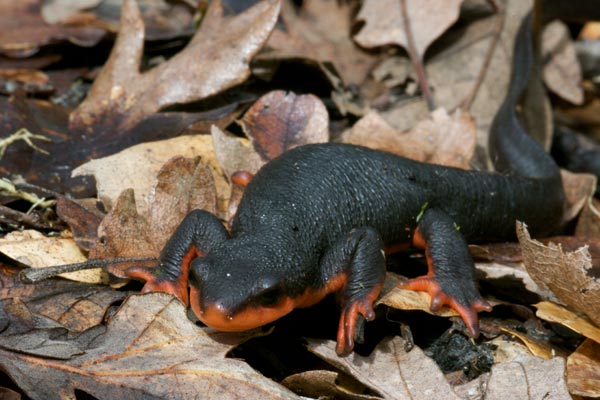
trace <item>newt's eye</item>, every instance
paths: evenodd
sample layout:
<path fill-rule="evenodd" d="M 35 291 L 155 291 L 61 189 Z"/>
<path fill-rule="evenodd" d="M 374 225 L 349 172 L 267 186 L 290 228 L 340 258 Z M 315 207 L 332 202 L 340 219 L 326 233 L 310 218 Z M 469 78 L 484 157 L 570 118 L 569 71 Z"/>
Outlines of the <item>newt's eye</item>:
<path fill-rule="evenodd" d="M 258 303 L 263 306 L 271 306 L 275 305 L 280 302 L 282 295 L 282 290 L 278 287 L 273 287 L 268 289 L 261 292 L 258 297 Z"/>
<path fill-rule="evenodd" d="M 278 303 L 281 299 L 283 292 L 279 280 L 273 277 L 263 278 L 259 284 L 257 290 L 258 288 L 255 298 L 258 305 L 265 306 L 272 306 Z"/>

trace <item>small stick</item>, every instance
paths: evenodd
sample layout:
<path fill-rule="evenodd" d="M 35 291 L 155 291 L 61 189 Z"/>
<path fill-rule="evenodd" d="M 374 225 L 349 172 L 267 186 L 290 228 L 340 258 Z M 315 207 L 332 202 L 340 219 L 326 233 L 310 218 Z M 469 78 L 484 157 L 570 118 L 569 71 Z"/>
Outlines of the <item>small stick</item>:
<path fill-rule="evenodd" d="M 117 264 L 128 263 L 156 263 L 158 259 L 151 257 L 131 258 L 127 258 L 92 259 L 85 262 L 52 266 L 44 268 L 31 268 L 21 271 L 19 276 L 22 282 L 27 283 L 32 283 L 51 278 L 63 273 L 73 272 L 97 268 L 107 269 L 107 267 Z"/>
<path fill-rule="evenodd" d="M 488 70 L 491 60 L 493 54 L 501 35 L 505 20 L 505 12 L 496 4 L 494 0 L 488 0 L 494 11 L 498 13 L 495 26 L 494 27 L 492 40 L 488 49 L 478 76 L 476 81 L 468 97 L 464 101 L 461 107 L 464 110 L 469 110 L 476 96 Z"/>
<path fill-rule="evenodd" d="M 427 103 L 429 111 L 433 111 L 436 107 L 430 90 L 428 84 L 424 67 L 422 60 L 422 55 L 418 54 L 411 29 L 405 0 L 400 0 L 401 6 L 401 10 L 407 41 L 407 48 L 409 56 L 414 66 L 420 88 Z"/>

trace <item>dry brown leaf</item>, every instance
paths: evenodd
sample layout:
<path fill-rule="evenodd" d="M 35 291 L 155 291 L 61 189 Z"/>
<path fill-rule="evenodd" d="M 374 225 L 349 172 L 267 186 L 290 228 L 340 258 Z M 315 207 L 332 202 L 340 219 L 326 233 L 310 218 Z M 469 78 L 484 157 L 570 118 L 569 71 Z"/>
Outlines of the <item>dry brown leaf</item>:
<path fill-rule="evenodd" d="M 593 398 L 600 398 L 600 343 L 587 339 L 578 348 L 578 349 L 567 358 L 567 382 L 570 392 L 575 395 Z"/>
<path fill-rule="evenodd" d="M 537 309 L 536 315 L 540 318 L 544 320 L 561 324 L 578 333 L 595 341 L 600 343 L 600 329 L 596 326 L 587 318 L 560 305 L 547 301 L 534 304 Z"/>
<path fill-rule="evenodd" d="M 377 60 L 376 57 L 360 49 L 351 39 L 351 19 L 353 12 L 352 5 L 348 2 L 310 0 L 302 2 L 301 8 L 297 10 L 291 0 L 282 0 L 281 17 L 285 29 L 275 29 L 270 37 L 266 47 L 272 49 L 258 56 L 265 59 L 282 58 L 304 58 L 321 62 L 331 62 L 342 78 L 345 85 L 359 85 L 364 81 L 369 71 Z"/>
<path fill-rule="evenodd" d="M 184 306 L 172 296 L 162 293 L 152 293 L 145 295 L 131 296 L 108 323 L 105 334 L 99 335 L 83 354 L 60 360 L 32 356 L 0 349 L 0 366 L 30 398 L 59 399 L 74 398 L 76 389 L 97 398 L 193 398 L 200 395 L 206 399 L 245 398 L 278 399 L 299 399 L 295 395 L 255 371 L 242 361 L 224 357 L 233 346 L 248 338 L 250 334 L 218 334 L 207 328 L 200 328 L 187 319 Z M 74 342 L 65 339 L 58 344 L 70 344 Z"/>
<path fill-rule="evenodd" d="M 0 239 L 0 252 L 8 257 L 32 268 L 40 268 L 64 264 L 83 262 L 86 258 L 70 234 L 66 234 L 61 237 L 48 237 L 39 232 L 30 230 L 12 232 Z M 98 284 L 108 282 L 108 275 L 100 269 L 92 269 L 90 270 L 80 271 L 63 274 L 59 276 L 76 281 Z"/>
<path fill-rule="evenodd" d="M 0 387 L 0 397 L 4 400 L 21 400 L 21 394 L 10 389 L 6 387 Z"/>
<path fill-rule="evenodd" d="M 324 104 L 319 98 L 313 95 L 297 95 L 292 92 L 272 91 L 263 96 L 252 105 L 240 122 L 246 134 L 263 160 L 268 161 L 280 155 L 285 151 L 304 144 L 313 143 L 325 143 L 329 141 L 329 117 Z"/>
<path fill-rule="evenodd" d="M 73 176 L 94 175 L 97 185 L 98 196 L 109 209 L 124 190 L 130 188 L 134 189 L 136 203 L 140 213 L 148 212 L 151 192 L 157 183 L 158 172 L 168 160 L 176 156 L 188 158 L 201 157 L 202 161 L 211 167 L 216 186 L 221 210 L 221 204 L 226 204 L 229 196 L 229 186 L 224 179 L 213 150 L 212 139 L 209 135 L 193 135 L 189 136 L 182 136 L 167 140 L 138 144 L 111 156 L 93 160 L 80 166 L 73 171 Z"/>
<path fill-rule="evenodd" d="M 585 173 L 574 173 L 567 170 L 561 169 L 561 176 L 566 199 L 565 209 L 563 213 L 563 223 L 570 221 L 576 217 L 590 200 L 594 194 L 597 182 L 597 179 L 594 175 Z"/>
<path fill-rule="evenodd" d="M 470 114 L 466 111 L 458 110 L 451 116 L 443 109 L 438 109 L 431 113 L 429 118 L 420 122 L 412 129 L 406 132 L 400 132 L 392 127 L 376 112 L 372 111 L 362 118 L 349 130 L 342 134 L 340 140 L 347 143 L 352 143 L 390 152 L 419 161 L 467 169 L 474 153 L 476 141 L 476 126 Z"/>
<path fill-rule="evenodd" d="M 361 46 L 369 48 L 391 44 L 395 44 L 408 48 L 407 31 L 412 32 L 415 47 L 419 57 L 423 57 L 428 46 L 452 25 L 458 18 L 462 0 L 449 0 L 442 2 L 434 0 L 405 0 L 409 26 L 405 26 L 401 11 L 400 1 L 394 0 L 366 0 L 356 18 L 365 22 L 365 26 L 361 30 L 354 38 Z"/>
<path fill-rule="evenodd" d="M 589 274 L 592 267 L 590 255 L 588 249 L 584 247 L 574 252 L 563 252 L 562 248 L 552 243 L 546 246 L 536 240 L 532 240 L 524 224 L 517 222 L 517 235 L 522 248 L 524 263 L 529 273 L 537 284 L 552 291 L 560 300 L 574 309 L 583 313 L 600 326 L 600 281 Z"/>
<path fill-rule="evenodd" d="M 13 298 L 3 302 L 1 311 L 4 325 L 0 338 L 0 349 L 8 349 L 12 351 L 25 354 L 58 359 L 66 359 L 85 352 L 82 345 L 74 340 L 66 342 L 67 330 L 57 322 L 37 314 L 32 313 L 24 302 L 19 298 Z M 0 370 L 3 364 L 0 360 Z"/>
<path fill-rule="evenodd" d="M 434 361 L 425 355 L 421 349 L 415 347 L 409 352 L 405 352 L 405 341 L 399 337 L 383 339 L 371 354 L 367 357 L 353 353 L 344 358 L 340 358 L 335 351 L 335 342 L 309 340 L 309 350 L 332 365 L 355 378 L 386 399 L 459 399 Z"/>
<path fill-rule="evenodd" d="M 344 379 L 344 375 L 339 374 L 336 372 L 324 370 L 315 370 L 295 374 L 287 377 L 282 382 L 282 384 L 297 394 L 305 397 L 314 398 L 330 398 L 342 400 L 375 400 L 380 399 L 380 397 L 363 394 L 359 394 L 354 391 L 352 385 L 346 387 L 348 379 Z"/>
<path fill-rule="evenodd" d="M 17 321 L 8 316 L 11 325 L 22 325 L 22 321 L 42 317 L 55 321 L 53 326 L 58 325 L 73 332 L 82 332 L 102 323 L 106 315 L 107 309 L 111 304 L 122 300 L 126 296 L 125 292 L 112 290 L 109 286 L 95 285 L 61 279 L 51 279 L 42 281 L 35 284 L 24 284 L 19 277 L 19 272 L 23 269 L 0 266 L 0 303 L 6 305 L 5 301 L 11 299 L 19 299 L 23 303 L 23 307 L 18 306 Z M 30 331 L 31 327 L 14 333 L 18 335 Z M 0 315 L 5 308 L 0 306 Z M 3 320 L 0 316 L 0 325 Z M 33 313 L 34 317 L 29 316 Z"/>
<path fill-rule="evenodd" d="M 149 197 L 149 210 L 143 213 L 138 212 L 132 188 L 125 190 L 102 222 L 98 230 L 99 238 L 95 246 L 90 252 L 90 258 L 139 257 L 157 257 L 166 242 L 184 217 L 194 209 L 204 209 L 211 212 L 216 211 L 216 199 L 214 191 L 214 182 L 209 168 L 197 159 L 190 159 L 179 157 L 170 160 L 162 167 L 157 176 L 157 182 Z"/>
<path fill-rule="evenodd" d="M 111 55 L 96 79 L 87 97 L 70 116 L 70 129 L 94 132 L 94 126 L 102 126 L 106 119 L 117 118 L 118 124 L 110 128 L 127 131 L 133 129 L 138 123 L 162 109 L 171 105 L 185 103 L 205 98 L 244 81 L 250 74 L 248 62 L 260 49 L 267 39 L 276 22 L 279 11 L 279 0 L 266 0 L 258 3 L 243 13 L 232 17 L 224 17 L 220 0 L 211 2 L 200 27 L 188 45 L 180 52 L 167 61 L 146 72 L 140 72 L 140 64 L 144 41 L 144 23 L 134 0 L 124 0 L 121 16 L 121 28 Z M 195 68 L 190 66 L 199 60 L 205 60 Z"/>
<path fill-rule="evenodd" d="M 45 23 L 39 11 L 40 5 L 40 0 L 24 0 L 20 1 L 0 1 L 0 14 L 2 18 L 0 22 L 0 53 L 20 58 L 29 56 L 38 52 L 40 47 L 58 41 L 70 41 L 81 46 L 92 46 L 98 43 L 105 34 L 105 29 L 88 26 L 58 26 Z"/>
<path fill-rule="evenodd" d="M 81 199 L 75 200 L 69 197 L 62 196 L 57 199 L 56 208 L 57 214 L 61 220 L 67 223 L 78 246 L 87 252 L 93 245 L 97 238 L 97 233 L 98 227 L 105 215 L 98 208 L 98 201 L 95 199 Z"/>
<path fill-rule="evenodd" d="M 542 57 L 545 61 L 543 73 L 543 78 L 546 85 L 556 94 L 568 101 L 579 106 L 583 103 L 584 97 L 582 82 L 582 71 L 577 56 L 575 47 L 570 35 L 568 27 L 563 22 L 557 21 L 553 21 L 546 26 L 542 36 Z"/>

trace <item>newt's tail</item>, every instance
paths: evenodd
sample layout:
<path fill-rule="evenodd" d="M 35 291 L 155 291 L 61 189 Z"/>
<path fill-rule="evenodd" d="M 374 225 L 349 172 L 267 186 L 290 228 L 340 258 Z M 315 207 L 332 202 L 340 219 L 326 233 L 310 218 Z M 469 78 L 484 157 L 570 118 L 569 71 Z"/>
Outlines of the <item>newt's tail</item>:
<path fill-rule="evenodd" d="M 496 171 L 506 175 L 521 176 L 533 178 L 547 179 L 556 183 L 556 189 L 562 191 L 559 168 L 554 161 L 542 148 L 524 129 L 517 118 L 516 109 L 520 98 L 527 85 L 534 60 L 534 54 L 531 23 L 532 23 L 532 16 L 530 12 L 520 26 L 515 42 L 511 79 L 508 92 L 492 123 L 489 140 L 489 149 Z"/>

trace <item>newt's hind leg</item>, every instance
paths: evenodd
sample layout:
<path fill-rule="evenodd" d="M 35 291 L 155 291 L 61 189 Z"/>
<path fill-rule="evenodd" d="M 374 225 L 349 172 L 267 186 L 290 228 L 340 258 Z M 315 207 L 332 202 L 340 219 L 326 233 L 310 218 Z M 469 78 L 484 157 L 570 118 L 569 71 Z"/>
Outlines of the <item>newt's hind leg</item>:
<path fill-rule="evenodd" d="M 342 309 L 337 336 L 337 345 L 336 350 L 339 355 L 348 355 L 354 347 L 355 335 L 358 320 L 363 318 L 369 321 L 375 318 L 373 304 L 379 295 L 385 276 L 385 258 L 383 250 L 383 243 L 377 231 L 368 227 L 362 227 L 354 230 L 329 250 L 323 258 L 322 263 L 322 268 L 324 283 L 336 281 L 341 277 L 342 283 L 338 289 L 342 305 Z"/>
<path fill-rule="evenodd" d="M 412 241 L 414 246 L 425 250 L 428 267 L 428 275 L 412 279 L 402 285 L 406 289 L 429 292 L 431 299 L 431 311 L 436 311 L 445 305 L 450 307 L 457 311 L 465 323 L 471 335 L 476 338 L 479 333 L 479 324 L 476 311 L 490 311 L 491 307 L 481 296 L 476 286 L 474 275 L 474 264 L 465 239 L 452 219 L 445 212 L 435 209 L 428 209 L 424 213 L 419 222 Z"/>
<path fill-rule="evenodd" d="M 131 278 L 145 280 L 146 282 L 142 290 L 143 293 L 155 291 L 167 292 L 175 295 L 187 306 L 189 305 L 188 290 L 188 275 L 190 263 L 194 258 L 203 256 L 218 244 L 228 239 L 228 234 L 220 220 L 212 214 L 203 210 L 193 210 L 186 216 L 170 238 L 161 252 L 158 266 L 154 268 L 134 267 L 127 269 L 126 274 Z"/>

